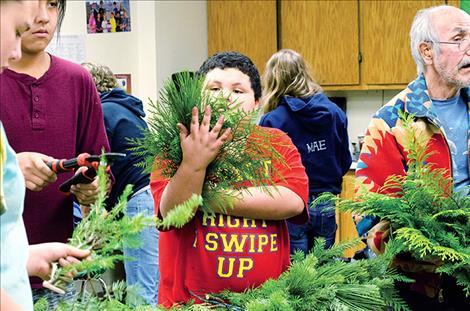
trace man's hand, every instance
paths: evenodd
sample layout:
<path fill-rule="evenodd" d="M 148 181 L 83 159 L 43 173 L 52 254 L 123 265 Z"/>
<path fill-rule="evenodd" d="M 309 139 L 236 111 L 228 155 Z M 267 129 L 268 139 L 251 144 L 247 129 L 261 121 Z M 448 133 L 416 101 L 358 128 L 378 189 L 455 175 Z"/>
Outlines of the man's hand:
<path fill-rule="evenodd" d="M 76 197 L 79 204 L 82 205 L 90 205 L 94 203 L 97 197 L 99 190 L 99 179 L 97 175 L 92 183 L 86 184 L 82 184 L 72 185 L 70 191 Z M 88 168 L 85 167 L 81 167 L 77 170 L 77 174 L 83 170 Z"/>
<path fill-rule="evenodd" d="M 44 280 L 49 278 L 52 268 L 52 262 L 58 262 L 62 267 L 72 263 L 77 263 L 90 255 L 90 251 L 81 250 L 72 246 L 62 243 L 41 243 L 43 244 L 29 245 L 29 255 L 27 263 L 27 267 L 28 275 L 40 277 Z"/>
<path fill-rule="evenodd" d="M 24 176 L 27 189 L 34 191 L 40 191 L 44 188 L 51 183 L 55 182 L 57 178 L 56 174 L 45 164 L 56 159 L 40 153 L 32 152 L 22 152 L 17 154 L 17 158 L 19 163 L 20 168 Z"/>

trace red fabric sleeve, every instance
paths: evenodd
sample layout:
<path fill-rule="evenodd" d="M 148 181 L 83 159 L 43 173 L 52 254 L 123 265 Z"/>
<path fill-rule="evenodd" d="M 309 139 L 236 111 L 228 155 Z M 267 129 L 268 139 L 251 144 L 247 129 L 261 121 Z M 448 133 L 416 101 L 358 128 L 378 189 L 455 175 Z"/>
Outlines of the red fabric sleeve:
<path fill-rule="evenodd" d="M 367 129 L 363 145 L 357 166 L 356 173 L 356 178 L 359 182 L 355 184 L 358 188 L 361 184 L 366 187 L 368 191 L 378 192 L 385 182 L 388 176 L 393 175 L 405 175 L 406 161 L 405 153 L 402 146 L 398 143 L 394 134 L 384 120 L 373 117 Z M 360 189 L 356 188 L 356 192 Z"/>
<path fill-rule="evenodd" d="M 157 169 L 156 171 L 151 172 L 150 181 L 150 185 L 151 191 L 154 201 L 154 211 L 156 216 L 160 218 L 162 218 L 162 217 L 159 210 L 160 203 L 163 192 L 165 188 L 169 182 L 169 180 L 161 176 Z"/>

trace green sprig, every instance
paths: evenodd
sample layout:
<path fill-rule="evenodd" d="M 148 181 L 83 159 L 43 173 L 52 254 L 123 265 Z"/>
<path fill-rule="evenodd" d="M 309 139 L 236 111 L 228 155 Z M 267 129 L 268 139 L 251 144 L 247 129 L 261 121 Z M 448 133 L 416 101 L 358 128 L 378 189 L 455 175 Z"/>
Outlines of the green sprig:
<path fill-rule="evenodd" d="M 393 256 L 409 254 L 416 260 L 434 262 L 437 268 L 436 272 L 446 274 L 457 279 L 458 284 L 462 286 L 465 293 L 470 297 L 470 246 L 469 242 L 470 232 L 470 197 L 452 191 L 448 171 L 441 169 L 432 169 L 427 160 L 431 154 L 427 148 L 425 137 L 417 132 L 413 126 L 414 116 L 400 112 L 400 116 L 407 140 L 406 146 L 408 171 L 404 176 L 389 176 L 379 193 L 368 192 L 365 188 L 361 188 L 354 200 L 337 200 L 338 206 L 340 210 L 375 216 L 381 219 L 390 221 L 390 239 L 386 247 Z M 393 195 L 380 193 L 392 193 Z"/>
<path fill-rule="evenodd" d="M 202 193 L 203 203 L 199 208 L 206 213 L 211 213 L 215 210 L 224 211 L 231 208 L 236 199 L 238 194 L 230 189 L 246 189 L 250 186 L 257 186 L 271 195 L 269 186 L 274 186 L 273 178 L 282 178 L 272 166 L 269 172 L 265 166 L 264 160 L 271 160 L 286 165 L 276 148 L 280 146 L 275 142 L 278 135 L 257 126 L 250 121 L 258 115 L 256 111 L 246 112 L 239 108 L 241 103 L 229 103 L 226 98 L 211 96 L 203 87 L 203 80 L 197 77 L 193 77 L 188 73 L 182 73 L 176 81 L 170 80 L 166 81 L 157 102 L 150 101 L 150 117 L 148 121 L 149 129 L 145 131 L 144 138 L 131 140 L 134 145 L 133 152 L 144 157 L 145 161 L 137 165 L 145 168 L 149 172 L 158 170 L 161 176 L 169 179 L 175 174 L 182 160 L 182 153 L 177 123 L 182 123 L 189 131 L 193 107 L 198 107 L 200 123 L 206 106 L 210 106 L 212 111 L 210 127 L 214 126 L 220 116 L 224 117 L 223 131 L 229 128 L 233 131 L 231 141 L 225 142 L 215 160 L 211 162 L 207 168 Z M 250 181 L 250 185 L 245 185 L 246 181 Z"/>
<path fill-rule="evenodd" d="M 91 205 L 89 214 L 85 216 L 75 229 L 71 238 L 68 243 L 71 245 L 84 250 L 90 250 L 91 254 L 91 260 L 84 260 L 79 263 L 70 265 L 63 267 L 59 267 L 57 262 L 53 264 L 53 272 L 49 280 L 43 282 L 43 286 L 59 293 L 64 293 L 65 288 L 73 281 L 72 274 L 77 274 L 81 277 L 90 278 L 101 274 L 107 269 L 114 267 L 115 262 L 122 261 L 124 257 L 120 253 L 124 244 L 129 247 L 138 247 L 140 244 L 138 233 L 148 226 L 155 225 L 155 218 L 141 215 L 131 218 L 126 215 L 123 216 L 129 195 L 132 193 L 132 185 L 127 185 L 117 204 L 108 213 L 104 203 L 107 196 L 109 179 L 106 173 L 106 161 L 103 156 L 98 170 L 99 186 L 99 191 L 96 202 Z"/>

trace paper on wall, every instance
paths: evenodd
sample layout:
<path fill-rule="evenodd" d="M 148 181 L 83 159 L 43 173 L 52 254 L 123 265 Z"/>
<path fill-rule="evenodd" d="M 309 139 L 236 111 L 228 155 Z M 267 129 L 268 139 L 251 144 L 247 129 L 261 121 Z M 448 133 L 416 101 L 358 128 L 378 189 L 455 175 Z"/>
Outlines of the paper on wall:
<path fill-rule="evenodd" d="M 56 36 L 53 38 L 46 49 L 46 51 L 53 55 L 60 57 L 75 63 L 80 64 L 86 61 L 86 54 L 85 35 L 65 35 L 61 34 L 58 41 Z"/>

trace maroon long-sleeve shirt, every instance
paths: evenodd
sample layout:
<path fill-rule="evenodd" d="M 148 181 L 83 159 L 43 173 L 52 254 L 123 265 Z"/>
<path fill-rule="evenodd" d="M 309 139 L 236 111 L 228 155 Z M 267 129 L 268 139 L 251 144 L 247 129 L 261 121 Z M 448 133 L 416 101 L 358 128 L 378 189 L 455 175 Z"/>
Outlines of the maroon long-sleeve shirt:
<path fill-rule="evenodd" d="M 0 76 L 0 119 L 3 123 L 10 144 L 17 153 L 24 152 L 39 152 L 58 159 L 71 158 L 81 153 L 100 154 L 103 147 L 109 151 L 109 146 L 104 125 L 99 96 L 90 74 L 80 66 L 51 55 L 51 64 L 49 70 L 39 79 L 9 70 L 5 70 Z M 57 181 L 39 192 L 26 191 L 25 204 L 23 217 L 30 245 L 45 242 L 66 242 L 71 236 L 73 229 L 73 218 L 72 196 L 64 194 L 58 190 L 58 186 L 73 175 L 73 173 L 63 173 L 58 175 Z M 38 279 L 32 282 L 33 287 L 41 287 Z"/>

